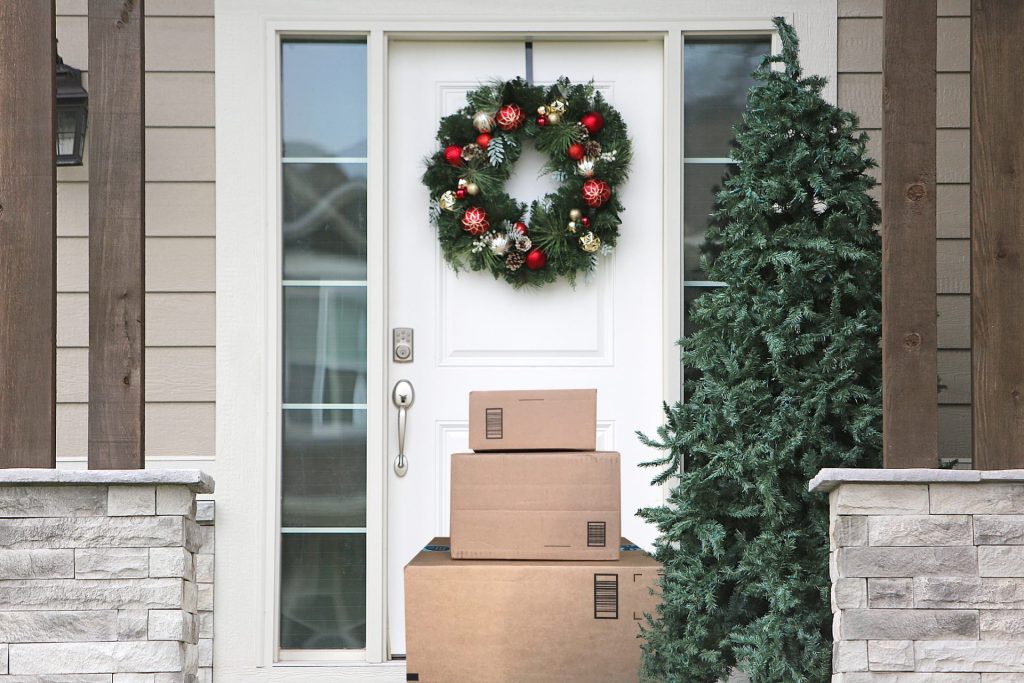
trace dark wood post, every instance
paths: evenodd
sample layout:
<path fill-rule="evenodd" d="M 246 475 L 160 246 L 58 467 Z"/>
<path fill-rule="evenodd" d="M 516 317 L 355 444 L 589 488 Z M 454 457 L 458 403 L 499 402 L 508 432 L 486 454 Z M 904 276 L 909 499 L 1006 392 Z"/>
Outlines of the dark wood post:
<path fill-rule="evenodd" d="M 144 225 L 145 135 L 144 116 L 144 0 L 88 0 L 88 31 L 90 110 L 89 199 L 90 242 L 89 247 L 89 417 L 88 462 L 91 469 L 132 469 L 144 467 Z"/>
<path fill-rule="evenodd" d="M 885 0 L 883 26 L 883 265 L 882 288 L 883 333 L 883 454 L 885 467 L 918 467 L 933 468 L 938 466 L 938 437 L 935 210 L 936 144 L 936 67 L 937 21 L 936 0 Z"/>
<path fill-rule="evenodd" d="M 1019 80 L 1024 57 L 1024 4 L 1016 1 L 975 0 L 972 4 L 971 64 L 971 267 L 972 371 L 974 462 L 976 469 L 1001 469 L 1024 468 L 1024 261 L 1024 136 L 1021 132 L 1021 116 L 1024 111 L 1024 93 Z"/>
<path fill-rule="evenodd" d="M 56 324 L 56 188 L 55 149 L 55 10 L 53 0 L 0 1 L 0 467 L 55 467 L 56 383 L 55 356 Z"/>

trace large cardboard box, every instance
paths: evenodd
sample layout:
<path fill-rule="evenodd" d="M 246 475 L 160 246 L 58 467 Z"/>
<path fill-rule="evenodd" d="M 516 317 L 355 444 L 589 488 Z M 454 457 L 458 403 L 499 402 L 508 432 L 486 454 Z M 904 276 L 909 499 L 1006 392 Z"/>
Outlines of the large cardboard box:
<path fill-rule="evenodd" d="M 458 559 L 618 560 L 621 516 L 620 503 L 620 455 L 615 452 L 530 452 L 526 453 L 454 453 L 451 458 L 451 518 L 452 556 Z"/>
<path fill-rule="evenodd" d="M 578 389 L 574 390 L 498 391 L 470 391 L 469 404 L 469 448 L 475 451 L 564 450 L 592 451 L 596 449 L 596 389 Z"/>
<path fill-rule="evenodd" d="M 405 591 L 407 666 L 407 680 L 423 683 L 629 683 L 637 680 L 640 661 L 640 629 L 645 613 L 653 614 L 658 599 L 651 591 L 656 588 L 660 565 L 652 557 L 624 539 L 620 559 L 615 562 L 543 562 L 457 560 L 450 557 L 447 538 L 436 538 L 405 567 Z"/>

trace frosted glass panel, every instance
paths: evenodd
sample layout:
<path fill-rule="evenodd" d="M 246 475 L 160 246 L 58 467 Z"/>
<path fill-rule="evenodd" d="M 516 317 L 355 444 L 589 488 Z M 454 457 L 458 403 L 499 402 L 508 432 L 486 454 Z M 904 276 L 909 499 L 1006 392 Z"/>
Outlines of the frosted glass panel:
<path fill-rule="evenodd" d="M 687 39 L 684 46 L 684 157 L 729 157 L 733 137 L 732 126 L 740 121 L 745 106 L 747 90 L 756 83 L 751 76 L 763 57 L 770 52 L 770 40 L 766 37 L 754 39 Z"/>
<path fill-rule="evenodd" d="M 365 41 L 302 41 L 290 40 L 282 44 L 281 64 L 282 74 L 282 127 L 283 157 L 365 157 L 367 153 L 367 51 Z"/>
<path fill-rule="evenodd" d="M 365 584 L 366 580 L 366 540 L 364 534 L 340 534 L 287 534 L 282 537 L 281 560 L 281 606 L 280 629 L 281 647 L 287 649 L 365 649 L 366 633 Z"/>

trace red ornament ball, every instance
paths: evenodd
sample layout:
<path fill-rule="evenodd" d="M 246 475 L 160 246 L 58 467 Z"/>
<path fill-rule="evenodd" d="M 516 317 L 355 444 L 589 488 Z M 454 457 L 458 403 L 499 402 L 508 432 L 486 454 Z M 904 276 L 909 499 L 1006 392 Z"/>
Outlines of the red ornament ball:
<path fill-rule="evenodd" d="M 454 166 L 460 166 L 463 164 L 462 153 L 462 148 L 457 145 L 448 145 L 444 151 L 444 157 L 447 163 Z"/>
<path fill-rule="evenodd" d="M 544 267 L 547 261 L 547 257 L 545 253 L 538 249 L 533 249 L 526 255 L 525 260 L 526 267 L 531 270 L 538 270 Z"/>
<path fill-rule="evenodd" d="M 546 126 L 547 122 L 547 118 L 544 116 L 538 116 L 536 120 L 537 125 L 540 126 Z"/>
<path fill-rule="evenodd" d="M 523 222 L 520 221 L 513 224 L 513 230 L 522 235 L 527 235 L 529 232 L 528 226 Z"/>
<path fill-rule="evenodd" d="M 487 148 L 492 138 L 491 134 L 485 132 L 478 135 L 476 139 L 476 144 L 483 149 Z"/>
<path fill-rule="evenodd" d="M 581 220 L 582 223 L 584 227 L 589 227 L 591 222 L 588 216 L 583 216 Z"/>
<path fill-rule="evenodd" d="M 585 113 L 581 118 L 580 121 L 587 130 L 590 135 L 595 135 L 603 128 L 604 122 L 604 117 L 598 112 L 593 111 Z"/>
<path fill-rule="evenodd" d="M 465 188 L 461 188 L 461 187 L 456 190 L 455 194 L 458 199 L 464 199 L 467 193 Z"/>
<path fill-rule="evenodd" d="M 525 120 L 525 114 L 520 106 L 514 103 L 502 106 L 499 110 L 495 118 L 496 122 L 501 129 L 505 131 L 512 131 L 522 125 Z"/>
<path fill-rule="evenodd" d="M 583 145 L 578 143 L 574 143 L 569 145 L 566 152 L 568 157 L 576 161 L 582 160 L 585 155 L 585 149 Z"/>
<path fill-rule="evenodd" d="M 479 207 L 470 207 L 464 213 L 461 220 L 464 230 L 471 235 L 478 236 L 488 231 L 489 227 L 486 211 Z"/>
<path fill-rule="evenodd" d="M 598 208 L 607 202 L 611 197 L 611 191 L 609 185 L 604 181 L 591 178 L 586 181 L 583 185 L 581 194 L 585 202 L 592 208 Z"/>

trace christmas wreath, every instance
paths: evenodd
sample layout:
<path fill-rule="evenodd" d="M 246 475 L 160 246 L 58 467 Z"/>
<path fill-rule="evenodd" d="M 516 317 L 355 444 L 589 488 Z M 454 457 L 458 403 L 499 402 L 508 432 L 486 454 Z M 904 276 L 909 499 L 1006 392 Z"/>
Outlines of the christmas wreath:
<path fill-rule="evenodd" d="M 563 276 L 573 285 L 578 273 L 590 273 L 597 267 L 598 255 L 609 255 L 616 244 L 622 209 L 616 190 L 627 178 L 632 151 L 624 121 L 591 84 L 573 84 L 564 77 L 549 87 L 532 85 L 521 79 L 483 85 L 467 94 L 467 106 L 441 120 L 437 136 L 442 148 L 428 159 L 423 181 L 431 193 L 431 222 L 436 226 L 444 257 L 455 270 L 487 271 L 517 287 L 550 283 Z M 543 172 L 553 174 L 560 184 L 557 190 L 527 206 L 508 195 L 503 189 L 527 140 L 548 157 Z"/>

